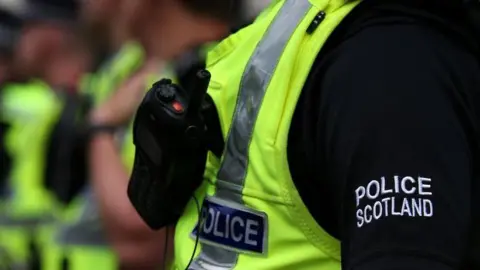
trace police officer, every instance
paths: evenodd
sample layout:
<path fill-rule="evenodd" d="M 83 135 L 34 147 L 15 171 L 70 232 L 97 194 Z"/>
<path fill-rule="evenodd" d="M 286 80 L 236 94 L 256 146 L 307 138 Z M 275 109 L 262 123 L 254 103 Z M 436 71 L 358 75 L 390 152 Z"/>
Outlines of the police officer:
<path fill-rule="evenodd" d="M 145 258 L 136 256 L 133 252 L 126 253 L 122 250 L 116 250 L 118 238 L 109 238 L 112 231 L 108 218 L 99 208 L 99 203 L 104 203 L 104 199 L 96 195 L 91 184 L 100 169 L 100 174 L 111 167 L 97 168 L 90 165 L 90 173 L 93 179 L 88 179 L 87 185 L 79 195 L 68 207 L 67 218 L 62 224 L 59 231 L 54 240 L 57 251 L 61 256 L 49 261 L 48 269 L 61 269 L 62 265 L 68 265 L 68 269 L 90 269 L 95 266 L 104 269 L 116 269 L 132 262 L 136 265 L 145 266 Z M 114 150 L 115 157 L 114 161 L 119 162 L 119 169 L 127 170 L 133 156 L 130 149 L 131 137 L 127 135 L 128 121 L 122 127 L 114 130 L 105 126 L 95 126 L 91 125 L 88 129 L 88 136 L 98 136 L 98 134 L 112 134 L 116 138 Z M 131 82 L 133 74 L 138 74 L 138 70 L 132 70 L 131 74 L 126 74 L 123 79 L 112 84 L 113 89 L 94 88 L 93 92 L 99 90 L 96 101 L 99 108 L 103 103 L 97 101 L 107 91 L 113 97 L 106 96 L 106 102 L 120 102 L 114 97 L 120 94 L 125 95 L 125 91 L 134 92 L 137 88 L 131 89 L 132 85 L 126 82 Z M 157 63 L 153 63 L 144 72 L 140 73 L 141 78 L 137 78 L 135 86 L 145 91 L 149 75 L 159 71 Z M 127 238 L 131 244 L 140 248 L 145 238 L 132 237 L 129 231 L 124 230 L 120 240 Z M 119 78 L 111 77 L 119 74 L 103 71 L 94 74 L 107 77 L 94 77 L 94 79 L 114 80 Z M 122 64 L 126 58 L 133 55 L 118 55 L 112 64 Z M 155 244 L 155 233 L 148 230 L 144 230 L 146 234 L 151 236 L 148 240 Z M 113 227 L 113 233 L 124 228 L 120 227 Z M 158 241 L 157 247 L 164 242 Z M 88 84 L 90 88 L 96 84 Z M 113 160 L 106 160 L 107 164 Z"/>
<path fill-rule="evenodd" d="M 18 7 L 16 12 L 20 15 L 25 22 L 16 51 L 16 67 L 20 73 L 25 73 L 27 78 L 34 77 L 41 78 L 48 84 L 57 90 L 65 88 L 75 88 L 83 75 L 84 71 L 89 69 L 91 59 L 85 45 L 77 34 L 77 30 L 74 24 L 78 11 L 78 6 L 76 1 L 47 0 L 24 0 L 20 1 L 16 1 L 14 5 Z"/>
<path fill-rule="evenodd" d="M 254 23 L 226 39 L 210 52 L 206 66 L 212 75 L 208 93 L 217 107 L 225 148 L 221 157 L 209 154 L 203 182 L 193 195 L 175 226 L 173 269 L 420 269 L 479 269 L 479 204 L 480 106 L 480 84 L 479 37 L 467 17 L 467 7 L 459 1 L 425 1 L 391 0 L 385 1 L 283 0 L 274 2 Z M 177 22 L 179 16 L 160 16 L 167 5 L 177 5 L 187 14 L 218 16 L 229 15 L 227 7 L 219 13 L 215 1 L 162 0 L 140 12 L 147 28 Z M 161 174 L 147 162 L 139 165 L 131 181 L 164 181 L 168 179 L 148 179 L 147 167 L 151 173 Z M 161 37 L 144 34 L 140 39 L 157 54 L 164 49 Z M 160 208 L 140 209 L 149 224 L 156 224 L 155 211 Z M 162 148 L 162 161 L 176 154 L 164 152 L 176 147 Z M 185 21 L 200 23 L 198 17 L 182 16 Z M 137 149 L 139 161 L 149 149 Z"/>
<path fill-rule="evenodd" d="M 0 1 L 1 6 L 22 19 L 24 23 L 15 48 L 13 62 L 17 83 L 5 87 L 2 93 L 2 115 L 10 124 L 6 137 L 5 145 L 14 162 L 8 178 L 8 196 L 1 220 L 1 245 L 6 247 L 12 262 L 9 267 L 24 269 L 28 267 L 38 267 L 39 248 L 45 238 L 50 236 L 47 225 L 54 221 L 56 213 L 56 201 L 44 186 L 44 175 L 46 155 L 45 147 L 51 128 L 62 108 L 61 92 L 51 90 L 75 89 L 79 79 L 88 64 L 88 57 L 73 33 L 71 25 L 64 24 L 71 19 L 74 7 L 64 3 L 59 6 L 47 1 Z"/>
<path fill-rule="evenodd" d="M 104 202 L 104 198 L 95 194 L 91 183 L 95 182 L 98 174 L 111 173 L 111 163 L 121 173 L 130 168 L 133 156 L 130 145 L 131 137 L 126 135 L 131 115 L 127 115 L 123 118 L 121 127 L 114 130 L 108 127 L 90 126 L 87 132 L 90 138 L 105 133 L 114 134 L 116 140 L 114 150 L 112 159 L 105 159 L 104 155 L 99 156 L 102 166 L 91 166 L 90 171 L 92 177 L 80 194 L 67 207 L 65 218 L 59 228 L 58 233 L 49 246 L 50 251 L 47 256 L 45 269 L 89 269 L 116 269 L 133 264 L 136 269 L 143 269 L 151 263 L 152 257 L 146 257 L 144 253 L 135 252 L 134 248 L 145 251 L 159 249 L 164 242 L 155 240 L 156 233 L 149 230 L 144 226 L 140 232 L 127 230 L 123 226 L 110 227 L 111 218 L 102 211 L 101 207 Z M 145 61 L 143 48 L 129 38 L 127 29 L 118 26 L 118 21 L 122 18 L 119 8 L 118 1 L 83 1 L 81 8 L 80 19 L 82 23 L 82 27 L 90 45 L 98 55 L 107 55 L 106 59 L 84 85 L 83 91 L 90 94 L 93 98 L 94 111 L 103 110 L 112 103 L 118 106 L 123 106 L 132 102 L 132 98 L 146 91 L 146 85 L 150 75 L 159 73 L 161 68 L 156 61 Z M 128 202 L 128 198 L 120 196 L 123 201 Z M 137 216 L 133 216 L 133 221 L 141 219 Z M 118 249 L 118 247 L 126 247 L 128 243 L 128 249 Z M 117 199 L 109 202 L 115 204 Z M 135 85 L 132 89 L 132 80 Z M 119 95 L 122 100 L 117 100 Z M 109 178 L 115 175 L 108 175 Z M 116 233 L 121 230 L 121 234 Z"/>

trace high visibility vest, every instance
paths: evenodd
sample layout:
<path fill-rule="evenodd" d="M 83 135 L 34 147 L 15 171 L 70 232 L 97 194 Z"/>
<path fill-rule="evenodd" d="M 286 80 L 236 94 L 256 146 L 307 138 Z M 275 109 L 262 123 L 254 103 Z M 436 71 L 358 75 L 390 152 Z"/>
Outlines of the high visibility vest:
<path fill-rule="evenodd" d="M 29 245 L 34 243 L 38 246 L 38 228 L 55 220 L 55 210 L 57 206 L 53 197 L 44 187 L 43 182 L 45 155 L 44 145 L 61 109 L 61 101 L 55 93 L 46 85 L 37 81 L 26 84 L 7 85 L 2 92 L 1 116 L 3 121 L 9 123 L 10 128 L 6 131 L 5 144 L 5 150 L 12 156 L 13 165 L 9 174 L 9 180 L 6 187 L 7 193 L 2 202 L 3 208 L 0 214 L 0 246 L 4 248 L 2 258 L 8 262 L 9 267 L 25 267 L 29 258 Z"/>
<path fill-rule="evenodd" d="M 63 270 L 62 265 L 66 262 L 69 270 L 99 269 L 110 270 L 116 270 L 118 266 L 116 255 L 109 246 L 104 233 L 93 192 L 88 185 L 83 192 L 66 208 L 62 216 L 62 221 L 53 239 L 48 242 L 43 254 L 42 269 L 51 270 Z M 102 104 L 115 90 L 139 68 L 143 62 L 144 52 L 140 45 L 134 42 L 125 44 L 114 56 L 105 63 L 97 73 L 88 75 L 82 82 L 81 87 L 82 92 L 91 96 L 95 107 Z"/>
<path fill-rule="evenodd" d="M 176 225 L 173 270 L 185 270 L 193 256 L 189 269 L 285 269 L 326 270 L 341 269 L 340 256 L 340 243 L 319 226 L 304 204 L 293 182 L 289 169 L 287 157 L 287 144 L 291 121 L 299 97 L 311 68 L 320 50 L 336 27 L 358 3 L 341 0 L 283 0 L 275 2 L 251 25 L 222 41 L 207 57 L 207 68 L 213 76 L 208 91 L 217 107 L 226 147 L 221 160 L 209 153 L 203 182 Z"/>
<path fill-rule="evenodd" d="M 142 47 L 136 42 L 128 42 L 112 57 L 103 65 L 97 73 L 89 75 L 87 80 L 83 81 L 81 91 L 84 93 L 90 94 L 93 98 L 96 106 L 105 101 L 117 88 L 120 85 L 136 71 L 140 67 L 144 60 L 144 52 Z"/>

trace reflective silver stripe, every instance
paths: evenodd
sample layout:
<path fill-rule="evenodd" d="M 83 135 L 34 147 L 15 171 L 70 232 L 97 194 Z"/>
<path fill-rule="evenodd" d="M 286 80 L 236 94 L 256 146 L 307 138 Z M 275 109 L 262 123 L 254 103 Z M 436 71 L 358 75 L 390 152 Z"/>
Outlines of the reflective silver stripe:
<path fill-rule="evenodd" d="M 39 225 L 45 224 L 52 223 L 56 220 L 54 216 L 47 215 L 38 217 L 24 218 L 14 218 L 7 216 L 3 215 L 1 216 L 0 217 L 0 226 L 11 227 L 33 228 Z"/>
<path fill-rule="evenodd" d="M 0 269 L 5 270 L 27 270 L 31 269 L 28 264 L 27 262 L 17 262 L 12 259 L 11 256 L 8 251 L 4 248 L 0 247 Z"/>
<path fill-rule="evenodd" d="M 56 238 L 57 243 L 64 245 L 86 246 L 97 247 L 108 247 L 109 245 L 105 235 L 105 232 L 101 226 L 100 221 L 88 222 L 82 220 L 77 223 L 65 226 L 61 228 Z"/>
<path fill-rule="evenodd" d="M 108 247 L 109 245 L 107 240 L 105 236 L 105 232 L 101 229 L 93 228 L 88 225 L 84 227 L 80 224 L 76 224 L 62 228 L 56 240 L 60 245 L 84 246 L 95 247 Z"/>
<path fill-rule="evenodd" d="M 248 151 L 254 127 L 264 96 L 280 58 L 288 42 L 298 25 L 305 16 L 311 6 L 308 0 L 286 0 L 252 55 L 243 75 L 241 83 L 234 116 L 230 130 L 221 167 L 218 174 L 216 197 L 228 200 L 236 203 L 243 204 L 242 193 L 244 187 L 248 164 Z M 195 270 L 202 269 L 233 269 L 237 263 L 239 253 L 209 245 L 203 244 L 201 253 L 192 264 L 189 269 Z"/>
<path fill-rule="evenodd" d="M 10 267 L 6 269 L 10 270 L 28 270 L 32 268 L 26 263 L 14 263 L 14 264 L 7 266 Z"/>
<path fill-rule="evenodd" d="M 57 242 L 64 245 L 92 246 L 99 247 L 103 247 L 108 246 L 108 242 L 106 238 L 104 229 L 100 217 L 100 213 L 93 192 L 92 187 L 88 187 L 82 195 L 82 208 L 80 211 L 78 219 L 71 223 L 63 224 L 56 237 Z"/>

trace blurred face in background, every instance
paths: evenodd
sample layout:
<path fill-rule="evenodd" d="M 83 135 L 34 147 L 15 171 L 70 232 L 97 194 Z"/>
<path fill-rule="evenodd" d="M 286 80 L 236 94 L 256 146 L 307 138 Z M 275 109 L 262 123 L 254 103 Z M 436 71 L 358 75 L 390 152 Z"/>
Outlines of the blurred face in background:
<path fill-rule="evenodd" d="M 113 37 L 114 33 L 118 29 L 117 22 L 118 15 L 120 8 L 120 2 L 123 0 L 80 0 L 81 6 L 80 15 L 80 19 L 85 35 L 85 39 L 92 43 L 91 45 L 95 47 L 103 47 L 116 46 L 112 44 L 116 38 Z M 126 0 L 135 2 L 138 0 Z"/>
<path fill-rule="evenodd" d="M 46 69 L 43 75 L 45 81 L 49 82 L 51 85 L 70 90 L 77 89 L 78 86 L 85 73 L 89 71 L 93 63 L 93 59 L 85 44 L 81 42 L 78 36 L 73 35 L 69 37 L 70 41 L 65 40 L 61 47 L 61 50 L 56 53 L 50 60 L 48 69 Z"/>
<path fill-rule="evenodd" d="M 121 4 L 118 16 L 117 25 L 143 45 L 148 55 L 167 60 L 171 59 L 190 49 L 208 42 L 218 40 L 226 36 L 229 32 L 230 27 L 226 21 L 198 12 L 194 9 L 184 4 L 184 0 L 118 0 Z M 204 5 L 208 6 L 210 0 L 204 0 Z"/>
<path fill-rule="evenodd" d="M 83 73 L 88 69 L 90 59 L 86 50 L 81 41 L 71 28 L 57 23 L 31 23 L 24 28 L 20 36 L 16 47 L 14 61 L 15 71 L 24 79 L 34 78 L 39 78 L 44 80 L 52 86 L 67 87 L 74 87 Z"/>
<path fill-rule="evenodd" d="M 26 25 L 22 30 L 15 51 L 15 68 L 19 75 L 28 78 L 41 76 L 45 63 L 49 61 L 52 55 L 58 48 L 63 36 L 62 30 L 52 25 L 46 24 L 39 24 L 38 23 Z"/>

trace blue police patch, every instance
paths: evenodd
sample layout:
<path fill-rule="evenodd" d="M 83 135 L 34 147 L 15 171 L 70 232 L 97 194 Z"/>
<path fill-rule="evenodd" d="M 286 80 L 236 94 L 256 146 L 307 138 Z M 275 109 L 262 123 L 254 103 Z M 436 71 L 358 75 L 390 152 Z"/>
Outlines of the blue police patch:
<path fill-rule="evenodd" d="M 241 205 L 214 197 L 207 197 L 204 202 L 202 209 L 201 230 L 199 238 L 199 242 L 222 247 L 229 250 L 246 253 L 266 254 L 267 248 L 268 220 L 266 213 L 253 210 Z M 191 235 L 195 240 L 198 230 L 198 222 Z"/>

